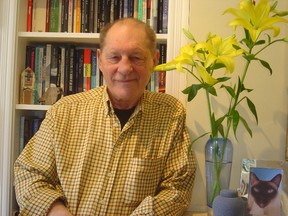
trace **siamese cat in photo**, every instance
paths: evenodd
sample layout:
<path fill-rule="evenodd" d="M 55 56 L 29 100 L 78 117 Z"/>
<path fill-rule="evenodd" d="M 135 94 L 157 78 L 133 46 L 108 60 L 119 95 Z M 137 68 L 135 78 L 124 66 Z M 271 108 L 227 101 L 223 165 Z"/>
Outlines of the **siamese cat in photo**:
<path fill-rule="evenodd" d="M 279 186 L 281 182 L 282 176 L 282 174 L 278 174 L 274 176 L 271 180 L 261 180 L 257 177 L 255 173 L 251 172 L 250 175 L 250 190 L 248 198 L 248 211 L 249 213 L 254 215 L 279 216 L 281 215 L 281 207 L 280 203 L 281 199 L 280 193 L 278 191 Z"/>

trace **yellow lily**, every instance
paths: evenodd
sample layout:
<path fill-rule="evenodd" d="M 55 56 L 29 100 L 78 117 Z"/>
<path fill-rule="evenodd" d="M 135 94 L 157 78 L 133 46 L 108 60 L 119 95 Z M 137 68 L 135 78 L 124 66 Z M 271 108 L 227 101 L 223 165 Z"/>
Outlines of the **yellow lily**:
<path fill-rule="evenodd" d="M 194 63 L 193 57 L 195 56 L 194 51 L 193 44 L 189 44 L 181 48 L 181 54 L 175 58 L 171 61 L 167 63 L 158 65 L 154 68 L 154 71 L 168 71 L 176 69 L 180 71 L 181 72 L 185 71 L 184 70 L 182 65 L 193 65 Z"/>
<path fill-rule="evenodd" d="M 214 78 L 209 74 L 205 68 L 205 67 L 202 66 L 196 63 L 196 68 L 199 75 L 205 83 L 210 84 L 208 85 L 213 85 L 217 83 L 218 81 L 218 80 Z"/>
<path fill-rule="evenodd" d="M 221 36 L 213 35 L 208 38 L 207 42 L 197 44 L 195 48 L 196 51 L 202 50 L 206 53 L 204 57 L 205 59 L 205 67 L 207 68 L 213 64 L 217 63 L 221 63 L 225 66 L 226 70 L 226 73 L 231 73 L 234 71 L 235 63 L 234 57 L 235 57 L 243 53 L 243 50 L 239 48 L 240 49 L 235 49 L 234 45 L 239 47 L 234 35 L 228 37 L 223 40 Z M 204 52 L 199 52 L 202 53 Z"/>
<path fill-rule="evenodd" d="M 278 36 L 280 32 L 280 28 L 276 26 L 272 26 L 276 23 L 283 22 L 288 22 L 288 20 L 284 18 L 276 16 L 269 16 L 271 11 L 271 7 L 269 4 L 269 0 L 260 0 L 256 7 L 251 0 L 242 0 L 240 3 L 240 9 L 231 8 L 227 9 L 224 13 L 229 13 L 233 14 L 236 18 L 229 23 L 229 25 L 235 28 L 238 26 L 242 26 L 249 31 L 250 36 L 253 42 L 257 41 L 258 38 L 263 31 L 270 29 L 274 31 L 274 37 Z"/>

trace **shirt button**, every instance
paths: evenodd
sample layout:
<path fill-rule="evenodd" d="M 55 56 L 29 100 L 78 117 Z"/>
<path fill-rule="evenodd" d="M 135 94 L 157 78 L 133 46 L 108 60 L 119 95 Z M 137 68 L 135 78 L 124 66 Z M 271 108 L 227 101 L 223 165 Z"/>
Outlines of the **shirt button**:
<path fill-rule="evenodd" d="M 118 127 L 119 126 L 118 123 L 115 122 L 114 125 L 114 127 Z"/>

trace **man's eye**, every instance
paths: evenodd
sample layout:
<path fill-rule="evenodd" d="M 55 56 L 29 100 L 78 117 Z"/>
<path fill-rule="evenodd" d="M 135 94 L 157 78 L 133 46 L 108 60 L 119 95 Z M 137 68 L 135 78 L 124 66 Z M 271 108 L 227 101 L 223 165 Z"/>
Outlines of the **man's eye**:
<path fill-rule="evenodd" d="M 131 59 L 133 62 L 139 63 L 144 61 L 144 58 L 140 56 L 132 56 Z"/>
<path fill-rule="evenodd" d="M 108 59 L 113 62 L 115 62 L 119 60 L 119 56 L 110 56 Z"/>

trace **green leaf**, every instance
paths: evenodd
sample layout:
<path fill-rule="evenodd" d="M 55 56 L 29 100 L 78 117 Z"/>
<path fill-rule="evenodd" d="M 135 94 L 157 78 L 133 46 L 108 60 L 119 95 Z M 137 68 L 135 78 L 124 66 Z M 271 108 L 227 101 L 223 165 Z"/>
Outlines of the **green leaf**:
<path fill-rule="evenodd" d="M 208 92 L 213 95 L 216 96 L 217 96 L 217 94 L 216 90 L 213 86 L 209 86 L 211 87 L 208 87 Z"/>
<path fill-rule="evenodd" d="M 239 121 L 239 114 L 237 110 L 236 109 L 233 113 L 233 129 L 235 137 L 236 137 L 236 133 Z"/>
<path fill-rule="evenodd" d="M 247 97 L 246 98 L 247 104 L 250 110 L 254 116 L 256 120 L 256 121 L 258 125 L 258 118 L 256 108 L 253 102 Z"/>
<path fill-rule="evenodd" d="M 218 82 L 224 82 L 232 78 L 230 77 L 219 77 L 221 78 L 217 78 Z"/>
<path fill-rule="evenodd" d="M 270 74 L 271 76 L 272 74 L 272 70 L 268 62 L 267 62 L 263 60 L 260 60 L 259 58 L 259 60 L 262 65 L 263 66 L 269 70 Z"/>
<path fill-rule="evenodd" d="M 244 58 L 248 61 L 255 60 L 255 56 L 252 54 L 248 54 L 250 55 L 243 55 Z"/>
<path fill-rule="evenodd" d="M 252 131 L 249 126 L 246 120 L 240 116 L 240 119 L 247 131 L 252 138 Z"/>
<path fill-rule="evenodd" d="M 234 89 L 230 86 L 222 85 L 221 88 L 225 88 L 229 94 L 230 94 L 232 98 L 235 98 L 235 94 Z"/>
<path fill-rule="evenodd" d="M 266 41 L 264 40 L 260 40 L 258 41 L 253 45 L 262 45 L 266 43 Z"/>
<path fill-rule="evenodd" d="M 188 102 L 192 101 L 197 94 L 199 89 L 201 89 L 203 86 L 200 84 L 194 84 L 186 88 L 182 91 L 182 93 L 187 94 L 188 94 Z"/>
<path fill-rule="evenodd" d="M 220 63 L 215 63 L 217 64 L 213 64 L 211 67 L 211 70 L 216 70 L 222 68 L 226 67 L 225 66 L 224 64 Z"/>

